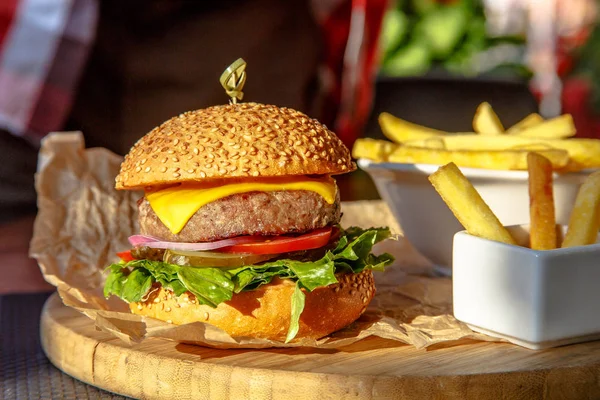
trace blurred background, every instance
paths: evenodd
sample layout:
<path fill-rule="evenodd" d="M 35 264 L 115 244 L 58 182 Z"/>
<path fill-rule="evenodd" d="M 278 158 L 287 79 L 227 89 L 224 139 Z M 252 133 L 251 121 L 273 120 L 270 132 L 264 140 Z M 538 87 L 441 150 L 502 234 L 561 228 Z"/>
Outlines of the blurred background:
<path fill-rule="evenodd" d="M 416 122 L 451 131 L 471 131 L 469 116 L 481 100 L 491 102 L 507 126 L 515 123 L 529 111 L 539 111 L 545 117 L 553 117 L 562 113 L 572 113 L 580 137 L 599 137 L 595 115 L 598 108 L 598 63 L 595 55 L 600 37 L 596 27 L 598 2 L 594 0 L 487 0 L 403 0 L 391 3 L 384 16 L 380 42 L 381 53 L 379 73 L 376 82 L 375 110 L 389 110 Z M 404 92 L 413 100 L 404 102 L 398 92 Z M 369 124 L 369 131 L 376 135 L 374 124 Z"/>
<path fill-rule="evenodd" d="M 184 111 L 227 103 L 228 99 L 218 80 L 222 71 L 239 56 L 248 62 L 244 100 L 294 107 L 326 123 L 350 146 L 358 137 L 382 137 L 376 118 L 382 110 L 413 122 L 449 131 L 470 131 L 474 108 L 483 101 L 490 102 L 507 127 L 533 111 L 548 117 L 571 112 L 580 137 L 600 137 L 600 29 L 597 24 L 598 4 L 597 0 L 231 0 L 209 1 L 155 0 L 101 1 L 97 0 L 1 0 L 0 5 L 0 187 L 0 237 L 0 255 L 12 254 L 11 264 L 25 259 L 36 205 L 34 177 L 40 143 L 49 131 L 82 130 L 88 147 L 102 146 L 122 155 L 140 137 L 165 120 Z M 345 200 L 378 198 L 373 183 L 361 170 L 338 179 Z"/>

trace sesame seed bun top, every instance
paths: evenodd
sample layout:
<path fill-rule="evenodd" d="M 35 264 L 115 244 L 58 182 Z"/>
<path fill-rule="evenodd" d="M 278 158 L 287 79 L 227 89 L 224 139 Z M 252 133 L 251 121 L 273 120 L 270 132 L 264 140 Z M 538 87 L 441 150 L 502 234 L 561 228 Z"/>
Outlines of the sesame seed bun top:
<path fill-rule="evenodd" d="M 300 112 L 292 109 L 254 103 L 227 104 L 184 113 L 165 122 L 141 138 L 125 157 L 116 180 L 116 189 L 139 189 L 147 186 L 164 185 L 182 182 L 229 178 L 289 176 L 315 174 L 338 174 L 352 171 L 356 168 L 349 151 L 337 136 L 324 125 Z"/>

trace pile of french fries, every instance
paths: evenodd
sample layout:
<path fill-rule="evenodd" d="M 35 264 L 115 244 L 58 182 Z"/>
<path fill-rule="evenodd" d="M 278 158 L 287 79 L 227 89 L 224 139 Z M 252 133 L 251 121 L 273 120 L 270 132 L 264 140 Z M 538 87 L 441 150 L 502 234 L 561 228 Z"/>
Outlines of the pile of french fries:
<path fill-rule="evenodd" d="M 534 250 L 546 250 L 587 245 L 596 243 L 600 226 L 600 171 L 592 173 L 586 180 L 579 190 L 565 236 L 561 244 L 557 231 L 553 194 L 553 183 L 552 164 L 550 160 L 536 152 L 530 152 L 527 156 L 529 179 L 530 217 L 530 240 L 529 247 Z M 515 245 L 516 241 L 498 219 L 473 186 L 454 163 L 448 163 L 429 176 L 430 181 L 459 221 L 470 234 L 492 240 Z"/>
<path fill-rule="evenodd" d="M 538 114 L 531 114 L 506 130 L 490 105 L 484 102 L 478 106 L 473 119 L 473 132 L 461 133 L 450 133 L 418 125 L 383 112 L 379 117 L 379 123 L 383 132 L 391 141 L 368 139 L 358 139 L 353 148 L 353 157 L 358 158 L 365 158 L 380 162 L 414 163 L 442 165 L 452 162 L 461 167 L 466 167 L 505 170 L 527 170 L 527 153 L 534 151 L 548 159 L 554 171 L 575 171 L 600 167 L 600 140 L 571 138 L 577 133 L 571 115 L 565 114 L 552 119 L 545 120 Z"/>

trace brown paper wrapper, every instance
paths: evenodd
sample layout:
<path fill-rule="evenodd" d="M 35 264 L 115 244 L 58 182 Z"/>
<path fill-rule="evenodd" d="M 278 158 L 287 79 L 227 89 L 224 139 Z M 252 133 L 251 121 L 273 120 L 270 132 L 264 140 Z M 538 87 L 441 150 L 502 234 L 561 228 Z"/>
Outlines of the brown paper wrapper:
<path fill-rule="evenodd" d="M 37 260 L 45 279 L 56 287 L 65 305 L 75 308 L 89 317 L 98 328 L 131 343 L 154 337 L 221 348 L 308 347 L 340 348 L 370 336 L 377 336 L 424 348 L 437 343 L 466 339 L 491 341 L 496 339 L 472 331 L 452 316 L 451 279 L 436 276 L 431 262 L 421 255 L 400 234 L 397 240 L 389 240 L 376 246 L 375 253 L 388 252 L 396 257 L 395 263 L 384 272 L 376 273 L 377 294 L 364 315 L 352 325 L 323 339 L 296 341 L 288 344 L 260 339 L 234 338 L 214 326 L 200 322 L 178 326 L 153 319 L 130 314 L 127 304 L 113 296 L 107 300 L 102 294 L 106 266 L 118 260 L 116 253 L 130 248 L 127 238 L 138 231 L 136 201 L 143 193 L 114 190 L 114 183 L 122 158 L 102 148 L 85 149 L 83 136 L 77 132 L 49 134 L 42 143 L 36 182 L 39 209 L 29 254 Z M 385 203 L 379 201 L 342 202 L 343 226 L 390 226 L 393 232 L 402 233 Z"/>

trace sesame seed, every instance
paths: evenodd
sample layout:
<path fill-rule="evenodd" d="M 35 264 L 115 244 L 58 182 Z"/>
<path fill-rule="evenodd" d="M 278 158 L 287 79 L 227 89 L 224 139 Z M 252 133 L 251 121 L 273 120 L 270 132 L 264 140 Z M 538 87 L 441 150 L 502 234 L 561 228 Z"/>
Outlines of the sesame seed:
<path fill-rule="evenodd" d="M 155 304 L 156 303 L 159 303 L 160 302 L 160 298 L 158 297 L 157 297 L 153 300 Z"/>
<path fill-rule="evenodd" d="M 140 304 L 138 304 L 137 307 L 138 310 L 142 310 L 143 308 L 144 307 Z"/>
<path fill-rule="evenodd" d="M 171 307 L 166 307 L 165 310 L 166 312 L 170 312 L 171 311 Z"/>
<path fill-rule="evenodd" d="M 204 318 L 207 322 L 209 318 L 209 313 L 207 312 L 205 312 L 204 314 Z"/>
<path fill-rule="evenodd" d="M 163 167 L 165 166 L 161 167 L 160 172 L 165 173 L 167 171 L 167 167 Z"/>
<path fill-rule="evenodd" d="M 168 320 L 166 321 L 168 324 L 172 324 L 173 323 L 172 320 Z"/>
<path fill-rule="evenodd" d="M 171 175 L 174 175 L 172 176 L 176 178 L 180 177 L 181 174 L 176 172 Z"/>
<path fill-rule="evenodd" d="M 150 172 L 151 168 L 151 166 L 150 168 L 149 166 L 145 168 L 144 172 Z"/>

